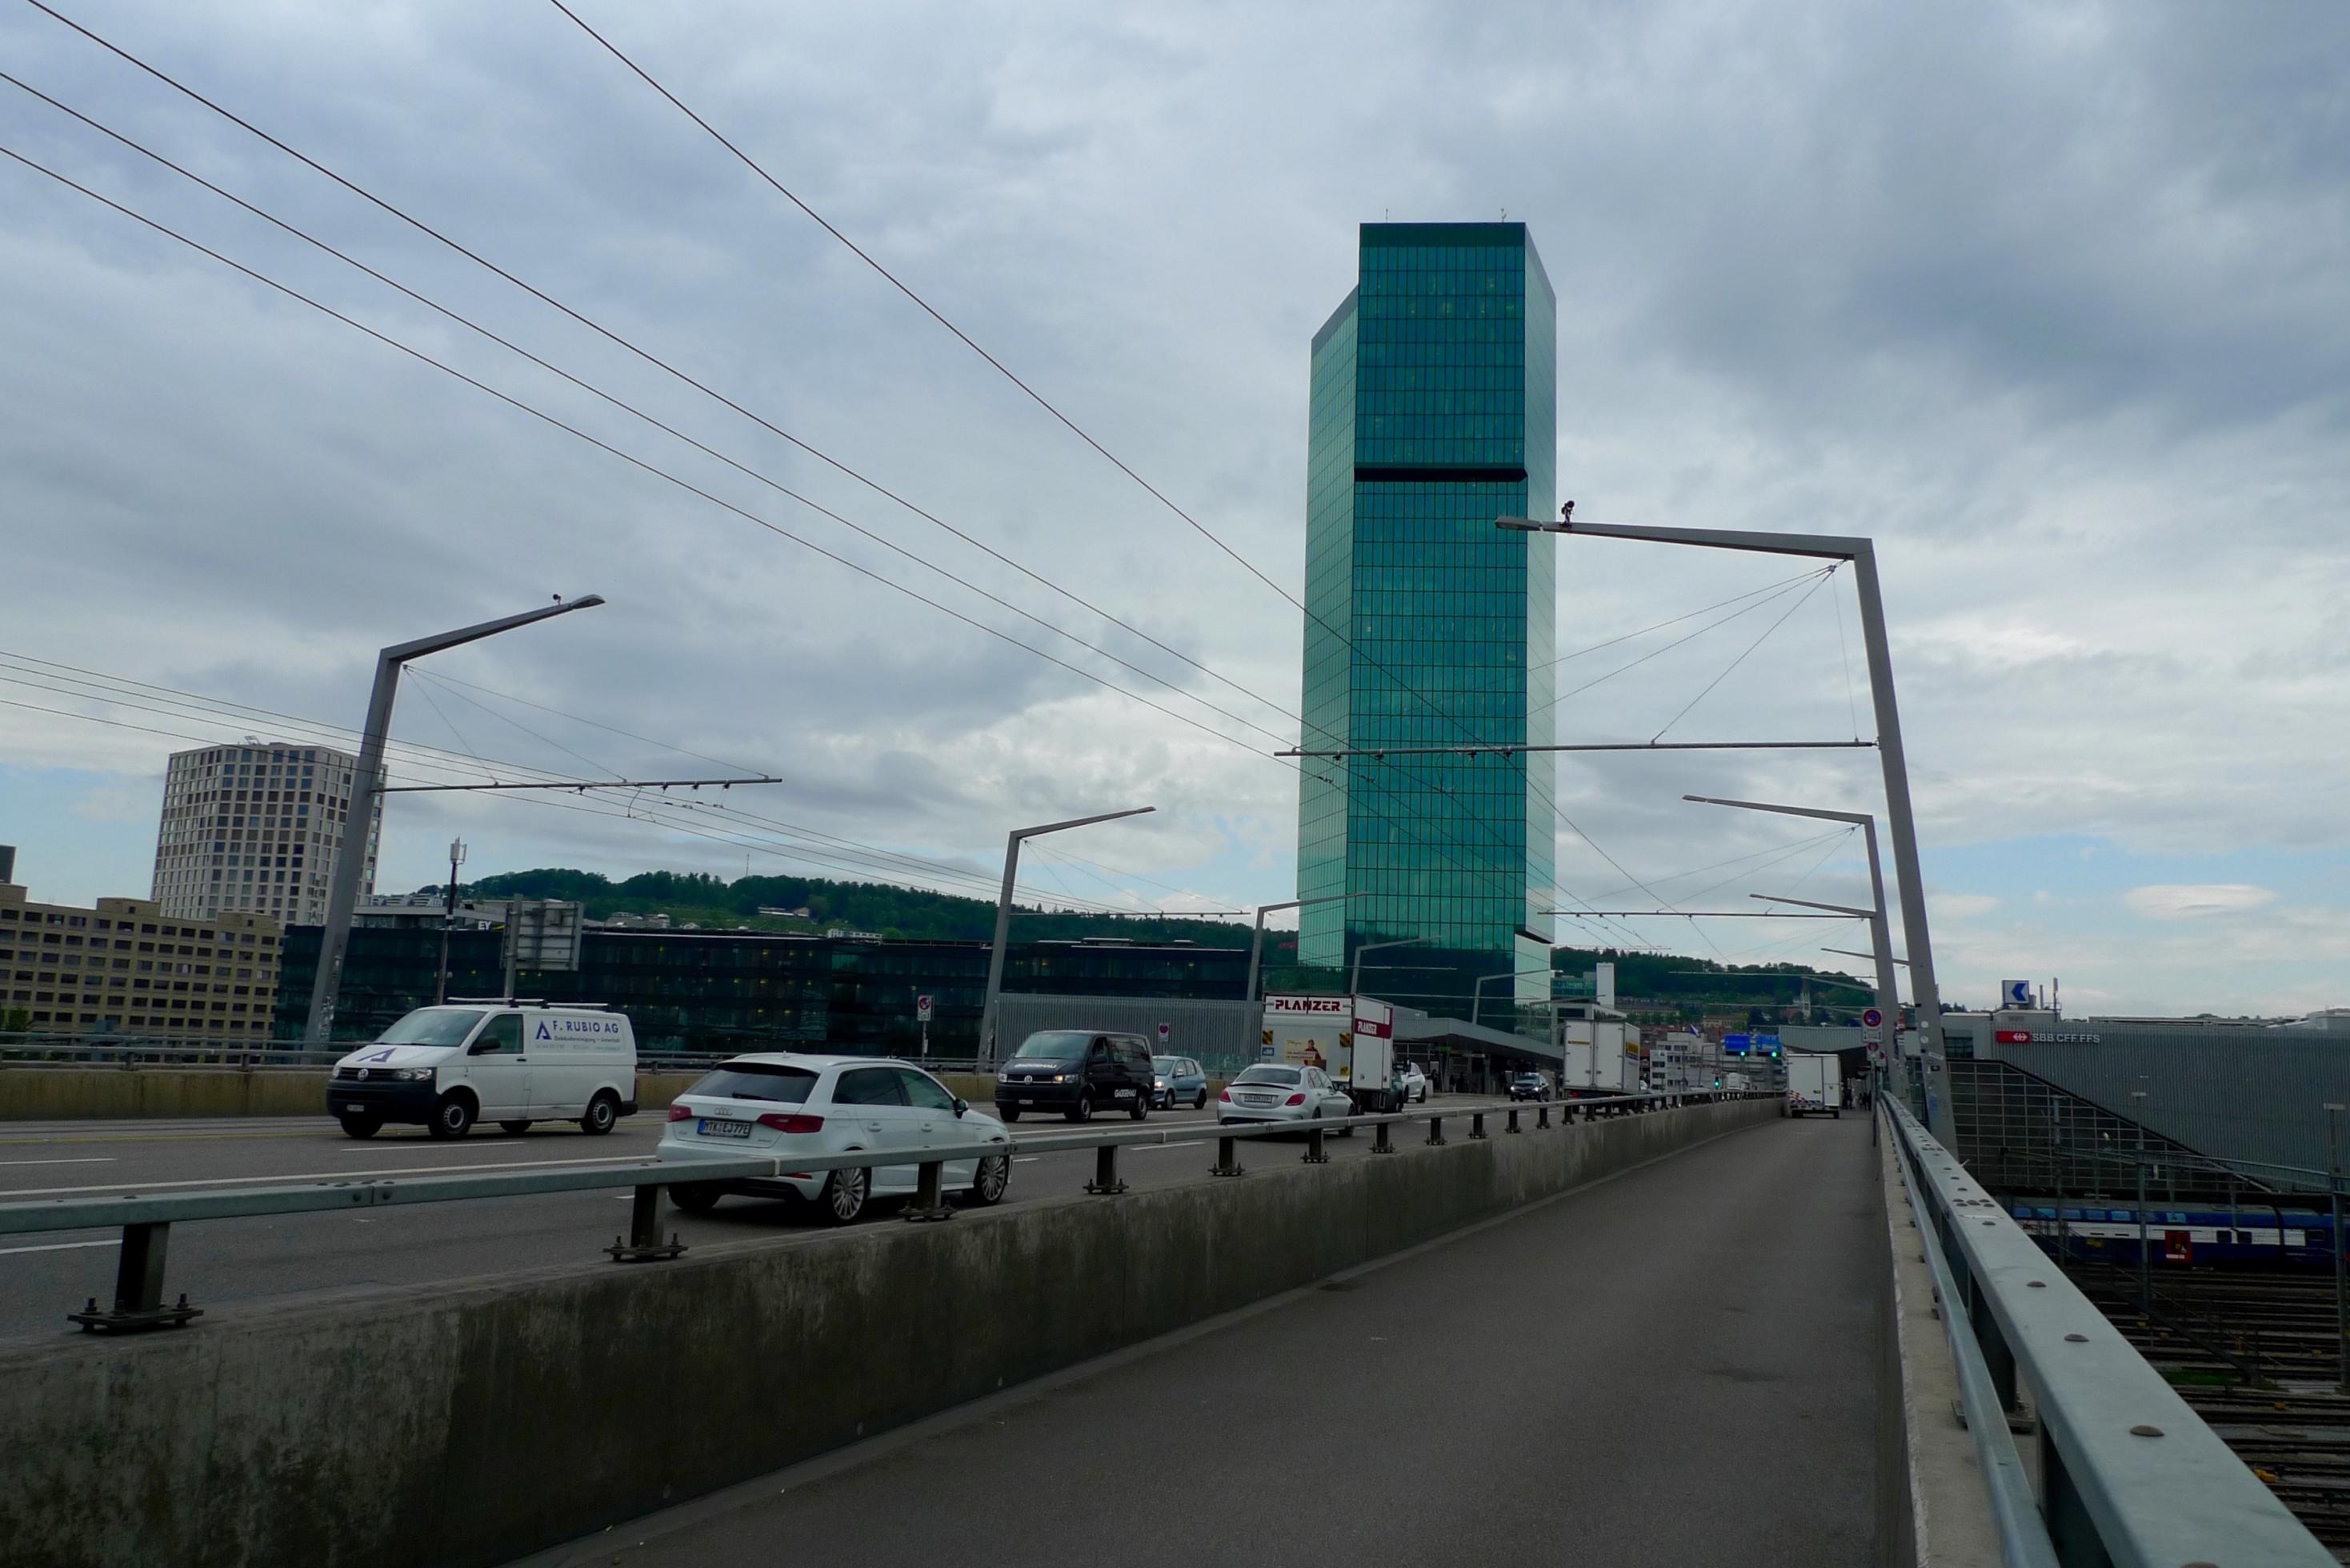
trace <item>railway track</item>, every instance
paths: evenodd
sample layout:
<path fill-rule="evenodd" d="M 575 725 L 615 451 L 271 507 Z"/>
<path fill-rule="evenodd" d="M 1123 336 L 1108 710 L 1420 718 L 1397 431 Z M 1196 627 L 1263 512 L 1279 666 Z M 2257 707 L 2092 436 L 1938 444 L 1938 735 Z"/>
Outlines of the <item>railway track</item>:
<path fill-rule="evenodd" d="M 2170 1378 L 2184 1399 L 2337 1558 L 2350 1563 L 2350 1395 L 2338 1386 L 2341 1337 L 2330 1273 L 2155 1270 L 2153 1312 L 2142 1310 L 2136 1268 L 2068 1262 L 2065 1272 L 2150 1363 Z"/>

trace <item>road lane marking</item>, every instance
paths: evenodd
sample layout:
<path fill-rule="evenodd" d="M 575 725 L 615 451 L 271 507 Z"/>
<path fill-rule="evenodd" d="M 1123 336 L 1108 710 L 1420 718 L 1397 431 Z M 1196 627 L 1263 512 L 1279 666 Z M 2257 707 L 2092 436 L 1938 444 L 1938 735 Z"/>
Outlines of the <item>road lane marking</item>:
<path fill-rule="evenodd" d="M 0 1166 L 55 1165 L 82 1163 L 116 1163 L 115 1157 L 78 1157 L 26 1160 L 0 1160 Z"/>
<path fill-rule="evenodd" d="M 0 1255 L 7 1255 L 56 1251 L 121 1246 L 120 1237 L 107 1240 L 41 1244 L 5 1248 L 0 1248 Z"/>
<path fill-rule="evenodd" d="M 390 1168 L 349 1171 L 234 1176 L 155 1182 L 135 1182 L 44 1189 L 0 1190 L 0 1198 L 45 1197 L 90 1193 L 141 1194 L 165 1189 L 226 1188 L 307 1181 L 340 1181 L 352 1177 L 434 1175 L 487 1169 L 559 1168 L 588 1165 L 648 1162 L 649 1156 L 631 1155 L 576 1159 L 558 1159 L 415 1168 Z"/>

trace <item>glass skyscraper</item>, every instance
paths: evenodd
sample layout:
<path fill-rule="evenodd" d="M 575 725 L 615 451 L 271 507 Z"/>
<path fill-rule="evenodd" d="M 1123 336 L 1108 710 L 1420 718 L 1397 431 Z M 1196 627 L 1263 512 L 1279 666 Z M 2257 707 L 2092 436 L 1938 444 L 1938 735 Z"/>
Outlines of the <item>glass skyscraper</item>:
<path fill-rule="evenodd" d="M 1357 285 L 1313 339 L 1303 706 L 1305 748 L 1349 750 L 1553 742 L 1554 538 L 1496 529 L 1496 517 L 1555 514 L 1555 296 L 1523 223 L 1361 224 Z M 1421 939 L 1366 959 L 1363 989 L 1438 1012 L 1469 1012 L 1474 981 L 1492 975 L 1482 991 L 1490 1014 L 1505 1016 L 1510 997 L 1545 998 L 1554 879 L 1555 758 L 1485 753 L 1306 759 L 1301 790 L 1298 896 L 1349 895 L 1301 910 L 1300 962 L 1337 967 L 1367 943 Z"/>

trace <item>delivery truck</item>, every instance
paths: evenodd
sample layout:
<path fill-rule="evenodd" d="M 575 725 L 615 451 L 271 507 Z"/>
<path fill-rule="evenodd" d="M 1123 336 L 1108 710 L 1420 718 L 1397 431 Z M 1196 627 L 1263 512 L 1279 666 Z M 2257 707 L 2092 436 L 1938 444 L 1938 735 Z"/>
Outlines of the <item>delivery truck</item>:
<path fill-rule="evenodd" d="M 1834 1053 L 1789 1052 L 1784 1058 L 1787 1083 L 1786 1104 L 1788 1115 L 1798 1116 L 1824 1112 L 1840 1119 L 1842 1098 L 1841 1059 Z"/>
<path fill-rule="evenodd" d="M 1260 1056 L 1266 1061 L 1319 1067 L 1347 1093 L 1358 1111 L 1370 1114 L 1405 1109 L 1397 1079 L 1391 1004 L 1367 996 L 1271 995 L 1263 1001 Z"/>
<path fill-rule="evenodd" d="M 1559 1085 L 1569 1098 L 1636 1092 L 1639 1085 L 1638 1059 L 1627 1051 L 1627 1030 L 1624 1023 L 1570 1018 L 1563 1021 L 1561 1044 L 1563 1058 Z"/>

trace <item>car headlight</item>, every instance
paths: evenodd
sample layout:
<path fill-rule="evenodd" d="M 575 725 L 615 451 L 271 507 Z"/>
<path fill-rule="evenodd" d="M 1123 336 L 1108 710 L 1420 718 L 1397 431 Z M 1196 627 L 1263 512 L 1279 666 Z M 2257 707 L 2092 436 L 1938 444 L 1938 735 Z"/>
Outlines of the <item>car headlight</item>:
<path fill-rule="evenodd" d="M 433 1077 L 435 1070 L 427 1068 L 396 1069 L 391 1075 L 396 1081 L 430 1082 Z"/>
<path fill-rule="evenodd" d="M 1168 1085 L 1167 1080 L 1162 1077 L 1154 1080 L 1154 1088 L 1164 1090 Z"/>
<path fill-rule="evenodd" d="M 1061 1073 L 1054 1075 L 1052 1081 L 1055 1083 L 1067 1083 L 1073 1081 L 1076 1075 L 1068 1073 Z"/>

